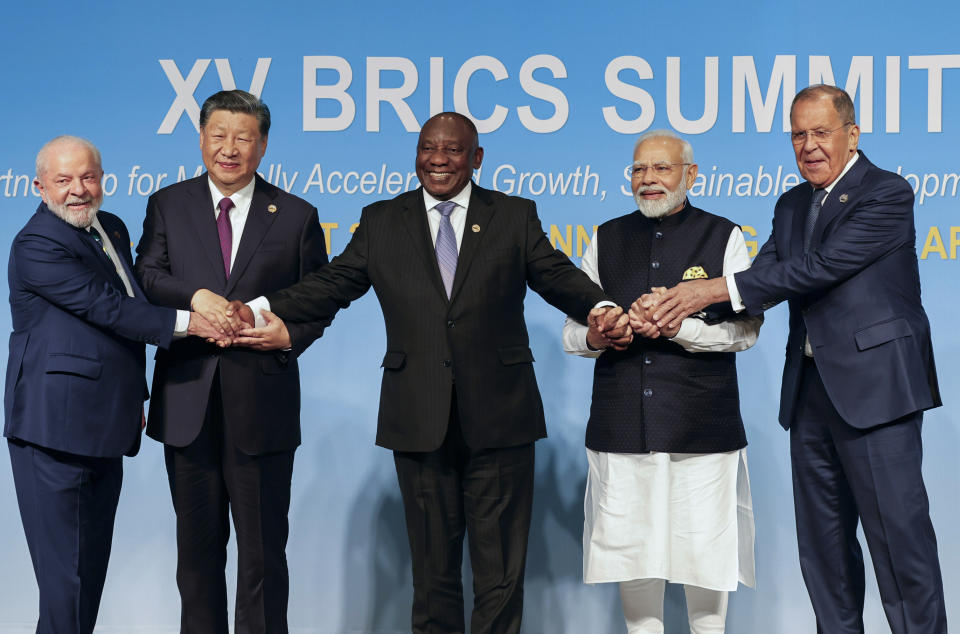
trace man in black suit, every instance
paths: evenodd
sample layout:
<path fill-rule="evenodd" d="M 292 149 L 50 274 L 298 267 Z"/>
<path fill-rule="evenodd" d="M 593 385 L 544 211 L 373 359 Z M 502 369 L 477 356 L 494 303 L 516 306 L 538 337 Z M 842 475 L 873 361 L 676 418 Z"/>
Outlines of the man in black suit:
<path fill-rule="evenodd" d="M 865 581 L 857 527 L 860 522 L 871 554 L 886 618 L 893 634 L 944 634 L 947 630 L 944 599 L 936 540 L 921 470 L 923 411 L 941 405 L 928 320 L 921 303 L 911 187 L 902 177 L 874 166 L 858 148 L 859 133 L 852 101 L 846 92 L 834 86 L 814 85 L 797 93 L 791 108 L 792 143 L 800 173 L 806 179 L 777 200 L 771 236 L 758 253 L 751 268 L 731 276 L 682 283 L 662 295 L 642 297 L 630 308 L 634 323 L 641 328 L 640 312 L 645 306 L 659 326 L 673 327 L 684 315 L 721 300 L 755 315 L 784 299 L 790 302 L 790 325 L 780 404 L 780 424 L 789 429 L 800 564 L 821 633 L 862 634 Z"/>
<path fill-rule="evenodd" d="M 179 342 L 157 353 L 147 435 L 164 443 L 169 481 L 177 518 L 178 567 L 177 579 L 182 601 L 181 633 L 224 634 L 228 632 L 225 564 L 231 511 L 237 535 L 238 563 L 235 632 L 287 632 L 288 574 L 285 553 L 294 451 L 300 442 L 298 356 L 319 336 L 328 321 L 292 324 L 270 352 L 218 347 L 197 339 Z M 205 100 L 200 115 L 200 145 L 207 174 L 160 190 L 149 199 L 135 270 L 150 301 L 165 306 L 195 309 L 218 325 L 227 337 L 235 333 L 232 322 L 222 316 L 228 298 L 246 300 L 288 286 L 327 263 L 325 243 L 315 207 L 265 182 L 255 173 L 267 145 L 270 115 L 264 102 L 245 91 L 222 91 Z"/>
<path fill-rule="evenodd" d="M 547 241 L 532 201 L 485 190 L 470 182 L 474 170 L 481 165 L 483 154 L 473 122 L 457 113 L 440 113 L 426 122 L 419 136 L 415 169 L 423 187 L 365 208 L 350 244 L 331 264 L 291 288 L 266 295 L 272 309 L 290 324 L 328 318 L 373 287 L 383 309 L 387 338 L 376 444 L 393 450 L 412 555 L 414 594 L 412 629 L 416 632 L 464 632 L 461 565 L 464 530 L 468 531 L 475 594 L 472 633 L 519 632 L 522 613 L 522 586 L 533 493 L 534 441 L 547 435 L 522 308 L 527 286 L 569 315 L 626 329 L 626 316 L 620 308 L 595 307 L 606 299 L 602 291 Z M 283 322 L 275 321 L 267 328 L 242 331 L 238 342 L 262 346 L 261 337 L 273 338 Z"/>

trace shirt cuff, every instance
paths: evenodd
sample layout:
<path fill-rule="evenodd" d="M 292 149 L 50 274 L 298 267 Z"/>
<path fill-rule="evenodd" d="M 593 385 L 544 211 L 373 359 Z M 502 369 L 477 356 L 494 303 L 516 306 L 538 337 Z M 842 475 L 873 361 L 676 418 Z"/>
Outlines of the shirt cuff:
<path fill-rule="evenodd" d="M 261 314 L 261 310 L 270 310 L 270 306 L 269 302 L 265 296 L 260 296 L 256 298 L 246 303 L 246 304 L 253 312 L 255 319 L 255 327 L 260 328 L 265 327 L 266 323 Z"/>
<path fill-rule="evenodd" d="M 741 312 L 746 309 L 743 303 L 736 284 L 734 275 L 725 275 L 725 279 L 732 307 L 735 312 Z"/>
<path fill-rule="evenodd" d="M 686 349 L 687 345 L 698 338 L 702 327 L 704 323 L 701 319 L 696 319 L 684 318 L 677 333 L 669 340 L 676 342 Z"/>
<path fill-rule="evenodd" d="M 600 308 L 603 307 L 616 307 L 617 305 L 616 303 L 609 301 L 605 300 L 597 303 L 594 307 L 594 309 Z"/>
<path fill-rule="evenodd" d="M 190 317 L 190 311 L 177 309 L 176 314 L 175 326 L 173 334 L 174 338 L 181 338 L 187 336 L 187 332 L 189 327 Z"/>

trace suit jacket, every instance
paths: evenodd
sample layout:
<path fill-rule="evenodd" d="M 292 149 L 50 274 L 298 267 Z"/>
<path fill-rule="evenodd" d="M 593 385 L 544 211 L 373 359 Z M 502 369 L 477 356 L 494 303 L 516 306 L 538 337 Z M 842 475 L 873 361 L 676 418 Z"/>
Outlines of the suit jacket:
<path fill-rule="evenodd" d="M 144 342 L 165 347 L 171 345 L 176 311 L 149 305 L 133 277 L 129 233 L 118 217 L 100 210 L 98 218 L 121 261 L 136 297 L 129 297 L 111 261 L 86 231 L 71 226 L 42 204 L 12 242 L 8 271 L 13 330 L 10 339 L 5 389 L 5 419 L 4 436 L 79 455 L 99 457 L 134 455 L 139 448 L 141 412 L 147 391 L 145 379 Z"/>
<path fill-rule="evenodd" d="M 308 276 L 296 286 L 267 296 L 273 310 L 290 322 L 328 318 L 373 287 L 384 314 L 388 347 L 384 357 L 377 444 L 399 451 L 431 451 L 444 441 L 450 415 L 454 383 L 460 424 L 467 444 L 474 449 L 515 446 L 546 436 L 542 404 L 532 366 L 534 360 L 523 315 L 523 304 L 527 285 L 560 310 L 583 319 L 597 302 L 607 299 L 600 288 L 548 243 L 533 202 L 473 186 L 450 300 L 446 296 L 432 242 L 421 188 L 364 208 L 359 225 L 345 251 L 322 270 Z"/>
<path fill-rule="evenodd" d="M 207 174 L 162 189 L 149 198 L 142 237 L 137 249 L 136 272 L 148 298 L 158 304 L 187 310 L 196 290 L 205 288 L 232 300 L 248 301 L 268 292 L 292 285 L 307 273 L 318 269 L 327 263 L 326 245 L 315 207 L 295 196 L 285 193 L 257 176 L 253 197 L 229 279 L 225 275 Z M 230 437 L 239 449 L 251 455 L 293 449 L 300 444 L 299 407 L 300 390 L 297 357 L 320 335 L 329 321 L 288 325 L 293 345 L 290 351 L 263 352 L 242 348 L 221 349 L 198 338 L 177 339 L 169 349 L 157 352 L 147 435 L 171 446 L 185 446 L 194 441 L 202 426 L 212 385 L 218 367 L 223 397 L 224 420 Z"/>
<path fill-rule="evenodd" d="M 809 183 L 800 184 L 781 196 L 776 205 L 771 236 L 759 252 L 751 268 L 735 275 L 736 285 L 749 312 L 758 313 L 772 303 L 789 298 L 790 326 L 780 405 L 780 423 L 788 429 L 795 410 L 805 339 L 809 333 L 814 359 L 830 399 L 843 419 L 856 428 L 870 428 L 941 404 L 933 355 L 929 323 L 922 306 L 915 238 L 912 189 L 902 177 L 875 167 L 862 153 L 849 171 L 836 183 L 823 206 L 815 226 L 809 253 L 803 254 L 803 227 L 814 189 Z"/>

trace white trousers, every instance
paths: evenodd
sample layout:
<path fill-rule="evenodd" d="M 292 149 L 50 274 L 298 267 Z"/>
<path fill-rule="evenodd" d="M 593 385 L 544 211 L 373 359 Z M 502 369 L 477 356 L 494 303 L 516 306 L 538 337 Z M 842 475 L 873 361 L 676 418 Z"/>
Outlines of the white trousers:
<path fill-rule="evenodd" d="M 663 600 L 666 581 L 662 579 L 636 579 L 619 583 L 622 606 L 626 622 L 628 634 L 664 634 L 663 613 Z M 725 630 L 725 622 L 728 600 L 728 592 L 711 590 L 691 585 L 684 585 L 687 606 L 690 634 L 723 634 Z"/>

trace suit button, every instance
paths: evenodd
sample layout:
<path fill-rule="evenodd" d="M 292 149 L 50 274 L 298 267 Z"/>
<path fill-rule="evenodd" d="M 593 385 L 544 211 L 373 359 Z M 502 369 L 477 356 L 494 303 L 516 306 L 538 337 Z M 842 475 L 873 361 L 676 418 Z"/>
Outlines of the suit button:
<path fill-rule="evenodd" d="M 659 269 L 660 265 L 661 264 L 657 261 L 655 261 L 651 263 L 651 268 L 654 269 Z"/>
<path fill-rule="evenodd" d="M 653 363 L 653 359 L 648 356 L 644 358 L 644 364 L 646 365 L 650 365 Z"/>
<path fill-rule="evenodd" d="M 447 322 L 447 326 L 448 328 L 452 328 L 455 326 L 455 322 L 452 320 L 448 320 Z"/>
<path fill-rule="evenodd" d="M 451 365 L 451 361 L 449 360 L 443 360 L 442 362 L 442 366 L 445 367 L 450 367 Z"/>
<path fill-rule="evenodd" d="M 654 236 L 656 239 L 660 239 L 663 237 L 663 233 L 661 231 L 657 231 L 654 235 Z"/>
<path fill-rule="evenodd" d="M 643 390 L 643 395 L 646 397 L 650 397 L 653 395 L 653 391 L 651 388 L 647 388 Z"/>

